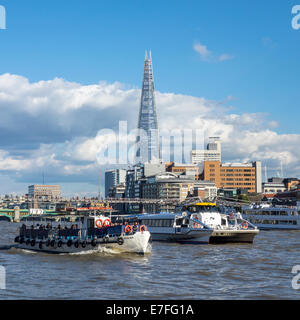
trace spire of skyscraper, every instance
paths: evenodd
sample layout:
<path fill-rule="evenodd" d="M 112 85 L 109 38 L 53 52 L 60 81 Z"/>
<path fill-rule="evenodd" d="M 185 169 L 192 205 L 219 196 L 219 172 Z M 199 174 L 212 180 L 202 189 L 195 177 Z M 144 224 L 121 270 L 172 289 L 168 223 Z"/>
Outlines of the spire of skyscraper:
<path fill-rule="evenodd" d="M 151 50 L 148 57 L 147 50 L 145 56 L 144 71 L 142 89 L 141 101 L 138 124 L 137 146 L 136 159 L 139 161 L 144 162 L 158 160 L 160 159 L 160 151 L 159 140 L 158 125 L 156 109 L 154 89 L 154 81 Z"/>

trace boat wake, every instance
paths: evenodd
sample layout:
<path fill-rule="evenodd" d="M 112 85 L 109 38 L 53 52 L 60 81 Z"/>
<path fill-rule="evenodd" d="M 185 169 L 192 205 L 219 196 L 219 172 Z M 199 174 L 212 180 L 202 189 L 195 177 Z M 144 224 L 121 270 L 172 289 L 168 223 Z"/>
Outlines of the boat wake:
<path fill-rule="evenodd" d="M 116 249 L 113 249 L 102 247 L 103 248 L 99 247 L 101 248 L 89 250 L 77 252 L 69 253 L 62 253 L 59 255 L 76 255 L 74 256 L 83 255 L 93 255 L 106 253 L 107 254 L 115 254 L 122 253 Z"/>

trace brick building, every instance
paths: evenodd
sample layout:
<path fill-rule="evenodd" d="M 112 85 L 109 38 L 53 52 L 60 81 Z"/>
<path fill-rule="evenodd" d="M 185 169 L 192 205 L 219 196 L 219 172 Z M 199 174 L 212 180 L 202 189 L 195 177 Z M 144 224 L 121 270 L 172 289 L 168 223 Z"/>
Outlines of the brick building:
<path fill-rule="evenodd" d="M 259 161 L 248 163 L 227 163 L 223 164 L 219 161 L 204 161 L 204 167 L 202 177 L 203 180 L 211 181 L 215 182 L 218 188 L 227 189 L 246 189 L 250 193 L 261 193 L 262 191 L 261 166 L 261 162 Z"/>

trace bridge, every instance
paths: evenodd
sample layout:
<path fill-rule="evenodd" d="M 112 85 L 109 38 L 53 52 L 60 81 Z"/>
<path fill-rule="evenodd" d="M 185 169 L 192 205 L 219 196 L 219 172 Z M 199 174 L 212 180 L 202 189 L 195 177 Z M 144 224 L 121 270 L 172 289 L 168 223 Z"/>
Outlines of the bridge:
<path fill-rule="evenodd" d="M 28 209 L 20 209 L 16 207 L 15 209 L 0 209 L 0 221 L 17 222 L 21 222 L 19 221 L 23 218 L 31 215 Z M 49 213 L 54 211 L 50 211 L 45 210 L 44 209 L 45 213 Z"/>
<path fill-rule="evenodd" d="M 202 202 L 202 199 L 198 197 L 191 197 L 184 200 L 183 202 L 178 199 L 154 199 L 132 198 L 107 198 L 101 201 L 103 205 L 105 204 L 109 206 L 115 204 L 139 204 L 143 205 L 147 204 L 164 205 L 176 206 L 181 204 L 197 202 Z M 0 209 L 0 221 L 19 222 L 23 218 L 31 215 L 29 210 L 25 209 L 20 209 L 16 206 L 15 209 Z M 222 197 L 218 197 L 214 199 L 204 199 L 203 202 L 216 202 L 218 206 L 240 207 L 249 204 L 251 202 L 229 198 Z M 53 213 L 53 210 L 44 210 L 44 213 Z M 71 208 L 75 211 L 78 208 Z M 67 210 L 65 208 L 63 211 Z"/>

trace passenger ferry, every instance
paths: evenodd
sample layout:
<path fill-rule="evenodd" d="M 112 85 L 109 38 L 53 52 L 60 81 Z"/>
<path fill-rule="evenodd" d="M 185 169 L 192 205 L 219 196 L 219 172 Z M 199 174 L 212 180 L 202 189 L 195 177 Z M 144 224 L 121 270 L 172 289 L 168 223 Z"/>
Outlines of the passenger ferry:
<path fill-rule="evenodd" d="M 244 206 L 242 209 L 242 216 L 249 221 L 254 224 L 260 229 L 269 230 L 277 229 L 286 230 L 300 230 L 300 203 L 298 202 L 297 206 L 289 206 L 291 207 L 277 205 L 272 207 L 270 204 L 261 204 L 259 205 L 253 204 L 249 206 Z"/>
<path fill-rule="evenodd" d="M 74 216 L 68 216 L 66 215 L 58 217 L 49 216 L 33 217 L 28 217 L 22 220 L 19 235 L 15 238 L 16 248 L 52 253 L 77 253 L 90 250 L 97 251 L 102 248 L 113 249 L 122 252 L 144 254 L 151 251 L 151 236 L 145 225 L 134 225 L 117 223 L 112 225 L 110 218 L 103 215 L 82 214 L 76 218 L 74 223 Z"/>
<path fill-rule="evenodd" d="M 170 241 L 174 242 L 196 244 L 207 243 L 252 243 L 255 237 L 259 232 L 256 226 L 245 220 L 237 213 L 232 213 L 231 215 L 221 214 L 218 210 L 215 203 L 196 202 L 177 206 L 174 213 L 146 214 L 137 216 L 139 222 L 147 226 L 151 234 L 154 241 Z"/>
<path fill-rule="evenodd" d="M 146 225 L 151 234 L 153 241 L 159 241 L 176 242 L 182 244 L 209 244 L 209 239 L 213 231 L 214 230 L 199 221 L 195 220 L 185 213 L 180 213 L 176 214 L 170 213 L 160 213 L 158 214 L 146 214 L 138 215 L 130 219 L 139 219 L 137 220 L 141 225 Z"/>
<path fill-rule="evenodd" d="M 189 217 L 193 220 L 196 227 L 198 222 L 199 222 L 214 230 L 210 237 L 209 242 L 213 244 L 222 243 L 253 243 L 255 237 L 259 232 L 258 228 L 247 220 L 243 219 L 239 213 L 233 212 L 229 214 L 224 214 L 220 212 L 215 203 L 211 202 L 191 202 L 193 203 L 186 204 L 181 207 L 179 206 L 176 210 L 186 212 Z"/>

